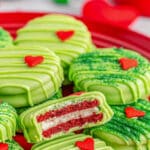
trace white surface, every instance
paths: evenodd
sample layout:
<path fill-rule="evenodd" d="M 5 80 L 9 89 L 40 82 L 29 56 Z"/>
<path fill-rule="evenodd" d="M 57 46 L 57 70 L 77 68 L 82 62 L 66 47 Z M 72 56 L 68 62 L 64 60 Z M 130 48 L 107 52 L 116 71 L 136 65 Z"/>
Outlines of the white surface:
<path fill-rule="evenodd" d="M 130 26 L 129 28 L 132 30 L 142 34 L 146 35 L 150 37 L 150 18 L 146 17 L 138 17 Z"/>
<path fill-rule="evenodd" d="M 58 12 L 74 14 L 79 15 L 82 5 L 83 4 L 85 0 L 70 0 L 70 1 L 68 5 L 57 4 L 52 1 L 54 0 L 0 0 L 0 11 L 36 11 L 53 12 Z"/>
<path fill-rule="evenodd" d="M 83 4 L 86 0 L 70 0 L 70 3 L 67 5 L 59 5 L 54 3 L 53 0 L 0 0 L 0 10 L 1 12 L 6 11 L 33 11 L 56 12 L 72 14 L 79 15 L 81 14 L 81 12 Z M 130 29 L 145 35 L 150 37 L 150 18 L 142 17 L 140 17 L 137 19 L 130 25 Z"/>

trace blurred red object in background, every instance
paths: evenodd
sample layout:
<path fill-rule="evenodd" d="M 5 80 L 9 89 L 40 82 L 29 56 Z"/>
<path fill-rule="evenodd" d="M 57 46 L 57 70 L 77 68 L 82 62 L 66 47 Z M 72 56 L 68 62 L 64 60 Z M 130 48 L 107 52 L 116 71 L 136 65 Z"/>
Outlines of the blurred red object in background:
<path fill-rule="evenodd" d="M 150 0 L 115 0 L 113 1 L 117 3 L 115 4 L 128 5 L 135 7 L 138 11 L 139 11 L 141 15 L 148 16 L 150 17 Z"/>
<path fill-rule="evenodd" d="M 84 18 L 85 18 L 89 19 L 93 21 L 105 23 L 117 26 L 126 27 L 128 27 L 137 17 L 139 13 L 138 12 L 136 9 L 130 6 L 114 6 L 108 3 L 104 0 L 89 0 L 91 1 L 87 1 L 83 7 L 83 14 Z"/>
<path fill-rule="evenodd" d="M 27 142 L 23 135 L 21 134 L 17 134 L 14 138 L 14 140 L 20 144 L 20 146 L 21 146 L 26 150 L 30 150 L 32 146 L 32 144 L 28 143 Z"/>

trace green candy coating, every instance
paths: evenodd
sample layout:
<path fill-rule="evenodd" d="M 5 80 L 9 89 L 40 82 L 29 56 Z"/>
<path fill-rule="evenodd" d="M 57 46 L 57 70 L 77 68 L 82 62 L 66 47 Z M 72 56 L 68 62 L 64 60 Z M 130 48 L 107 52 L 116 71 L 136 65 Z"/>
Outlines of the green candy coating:
<path fill-rule="evenodd" d="M 150 93 L 150 65 L 149 61 L 136 52 L 124 49 L 119 49 L 111 48 L 109 49 L 101 49 L 81 55 L 73 61 L 69 71 L 69 79 L 74 82 L 76 91 L 99 91 L 103 93 L 106 97 L 107 102 L 112 105 L 116 105 L 127 104 L 131 103 L 136 102 L 138 98 L 146 98 Z M 119 59 L 124 58 L 124 57 L 132 59 L 136 59 L 138 62 L 138 66 L 134 68 L 130 68 L 129 70 L 124 70 L 122 69 L 120 64 L 119 63 Z"/>
<path fill-rule="evenodd" d="M 99 138 L 103 140 L 110 145 L 116 150 L 149 150 L 150 148 L 150 104 L 148 101 L 139 99 L 138 102 L 135 103 L 130 105 L 114 106 L 111 107 L 114 112 L 114 115 L 112 119 L 107 123 L 101 126 L 94 127 L 90 129 L 88 129 L 84 132 L 92 134 L 95 137 Z M 144 111 L 147 114 L 143 117 L 135 118 L 127 118 L 124 111 L 127 106 L 130 106 L 135 108 L 135 109 Z"/>
<path fill-rule="evenodd" d="M 58 14 L 50 14 L 52 15 L 48 15 L 31 20 L 27 25 L 18 31 L 18 36 L 15 43 L 18 45 L 24 46 L 28 46 L 37 45 L 46 47 L 53 51 L 60 57 L 66 78 L 68 73 L 68 69 L 73 59 L 80 55 L 82 53 L 88 52 L 91 51 L 92 44 L 91 37 L 90 33 L 85 25 L 80 21 L 70 16 Z M 74 35 L 70 38 L 63 42 L 57 37 L 56 32 L 59 31 L 63 31 L 61 30 L 65 31 L 74 30 Z"/>
<path fill-rule="evenodd" d="M 11 140 L 12 138 L 15 134 L 17 129 L 17 125 L 18 117 L 16 110 L 10 105 L 4 102 L 3 101 L 0 105 L 0 142 L 5 142 L 7 140 Z"/>
<path fill-rule="evenodd" d="M 23 149 L 18 143 L 13 140 L 8 140 L 4 143 L 8 144 L 8 150 L 23 150 Z"/>
<path fill-rule="evenodd" d="M 8 32 L 1 28 L 0 29 L 0 48 L 8 46 L 13 44 L 13 39 L 12 38 Z"/>
<path fill-rule="evenodd" d="M 56 150 L 79 150 L 79 148 L 75 146 L 75 143 L 78 141 L 83 141 L 87 138 L 91 138 L 92 137 L 87 135 L 81 134 L 76 134 L 78 135 L 72 134 L 67 134 L 69 135 L 65 135 L 55 139 L 41 142 L 36 144 L 32 147 L 32 150 L 51 150 L 49 149 Z M 94 150 L 112 150 L 114 149 L 109 146 L 107 146 L 105 142 L 98 139 L 93 139 L 94 141 Z"/>
<path fill-rule="evenodd" d="M 59 91 L 54 94 L 50 99 L 49 97 L 49 100 L 53 100 L 58 99 L 62 97 L 62 90 L 60 89 Z M 16 108 L 16 110 L 18 114 L 19 115 L 28 109 L 32 107 L 23 107 L 21 108 Z"/>
<path fill-rule="evenodd" d="M 1 56 L 0 63 L 0 99 L 1 99 L 6 102 L 17 108 L 24 107 L 32 106 L 34 105 L 45 101 L 55 94 L 59 89 L 61 86 L 63 79 L 63 72 L 62 68 L 60 64 L 60 59 L 53 52 L 46 49 L 47 48 L 35 47 L 9 47 L 5 48 L 1 48 L 0 51 L 0 58 Z M 37 56 L 42 56 L 44 57 L 44 61 L 36 66 L 31 68 L 24 62 L 24 58 L 28 55 Z"/>
<path fill-rule="evenodd" d="M 87 92 L 89 93 L 85 93 L 79 96 L 75 95 L 68 96 L 63 98 L 51 101 L 46 102 L 37 106 L 31 108 L 24 112 L 20 115 L 20 124 L 22 128 L 24 135 L 26 138 L 28 142 L 35 143 L 45 140 L 56 138 L 69 132 L 70 132 L 81 129 L 103 124 L 107 122 L 112 118 L 113 114 L 113 112 L 109 106 L 106 102 L 104 95 L 99 92 Z M 102 120 L 95 123 L 88 123 L 84 125 L 85 126 L 71 128 L 69 131 L 62 131 L 59 133 L 47 138 L 42 135 L 42 127 L 41 123 L 38 123 L 36 119 L 36 117 L 47 112 L 51 110 L 56 110 L 62 108 L 68 104 L 80 102 L 85 101 L 85 100 L 90 101 L 95 100 L 95 99 L 99 101 L 98 111 L 103 114 L 103 116 Z"/>

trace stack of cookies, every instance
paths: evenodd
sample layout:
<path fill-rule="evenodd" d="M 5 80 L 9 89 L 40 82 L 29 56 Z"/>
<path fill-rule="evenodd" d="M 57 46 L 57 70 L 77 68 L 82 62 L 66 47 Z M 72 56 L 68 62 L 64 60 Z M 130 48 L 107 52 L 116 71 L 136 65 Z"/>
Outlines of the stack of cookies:
<path fill-rule="evenodd" d="M 52 14 L 37 18 L 30 21 L 22 28 L 17 31 L 18 35 L 14 42 L 9 34 L 1 28 L 0 33 L 0 97 L 1 101 L 0 108 L 0 149 L 9 150 L 20 150 L 24 149 L 13 140 L 13 136 L 18 132 L 22 132 L 28 143 L 33 143 L 32 150 L 124 150 L 150 150 L 150 105 L 149 101 L 150 91 L 150 64 L 148 60 L 134 51 L 121 48 L 110 48 L 100 49 L 96 48 L 92 42 L 91 35 L 86 26 L 80 21 L 70 16 L 58 14 Z M 62 86 L 69 83 L 73 84 L 74 93 L 67 96 L 63 97 L 62 92 Z"/>

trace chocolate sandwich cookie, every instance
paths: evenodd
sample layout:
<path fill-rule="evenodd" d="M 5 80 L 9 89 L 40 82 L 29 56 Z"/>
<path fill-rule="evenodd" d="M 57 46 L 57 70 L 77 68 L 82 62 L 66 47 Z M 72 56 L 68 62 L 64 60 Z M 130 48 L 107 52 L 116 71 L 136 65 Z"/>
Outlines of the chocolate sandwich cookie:
<path fill-rule="evenodd" d="M 36 143 L 40 141 L 46 140 L 58 137 L 67 133 L 77 130 L 103 124 L 110 120 L 113 116 L 113 112 L 109 106 L 106 102 L 105 98 L 102 93 L 96 92 L 87 92 L 89 93 L 84 93 L 80 95 L 72 95 L 56 100 L 46 102 L 42 104 L 29 109 L 21 114 L 20 117 L 20 124 L 24 133 L 25 136 L 28 141 L 29 142 Z"/>
<path fill-rule="evenodd" d="M 130 50 L 122 49 L 111 48 L 109 49 L 100 49 L 95 51 L 80 55 L 77 59 L 74 60 L 70 68 L 69 75 L 69 79 L 74 82 L 76 91 L 99 91 L 103 93 L 106 97 L 107 102 L 112 105 L 116 105 L 127 104 L 131 103 L 136 102 L 138 98 L 146 98 L 150 93 L 150 64 L 148 60 L 136 52 Z"/>

